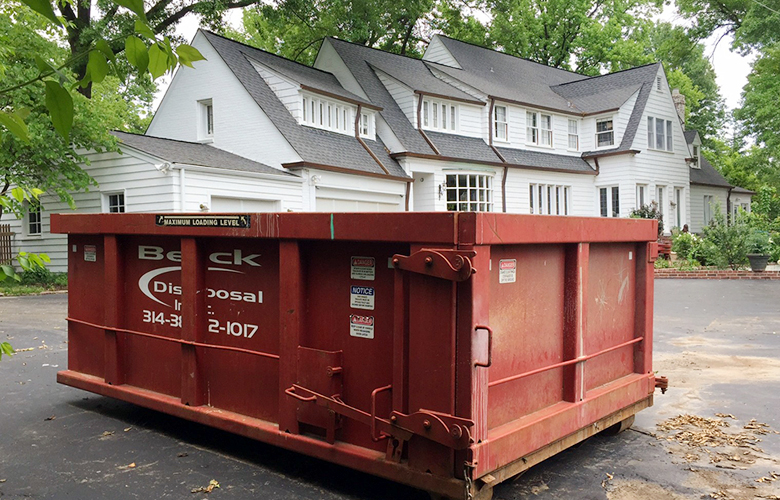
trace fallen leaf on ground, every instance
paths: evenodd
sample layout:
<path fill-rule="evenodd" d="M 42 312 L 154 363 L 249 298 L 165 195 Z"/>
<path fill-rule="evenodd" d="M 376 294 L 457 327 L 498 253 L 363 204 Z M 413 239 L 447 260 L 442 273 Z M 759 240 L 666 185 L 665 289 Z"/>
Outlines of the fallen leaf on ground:
<path fill-rule="evenodd" d="M 132 425 L 131 427 L 128 427 L 124 429 L 124 432 L 128 432 L 132 429 Z"/>
<path fill-rule="evenodd" d="M 136 467 L 136 463 L 134 462 L 130 464 L 126 467 L 130 468 L 134 468 Z"/>
<path fill-rule="evenodd" d="M 29 348 L 15 349 L 15 352 L 18 353 L 23 352 L 32 351 L 36 348 L 31 347 Z"/>
<path fill-rule="evenodd" d="M 116 432 L 112 431 L 105 431 L 102 433 L 102 437 L 107 437 L 112 435 Z"/>
<path fill-rule="evenodd" d="M 736 420 L 737 420 L 737 417 L 732 414 L 720 413 L 715 413 L 715 416 L 722 418 L 730 418 Z"/>
<path fill-rule="evenodd" d="M 177 454 L 177 457 L 181 458 L 183 457 L 187 457 L 189 453 L 183 452 Z"/>
<path fill-rule="evenodd" d="M 50 416 L 44 419 L 44 421 L 50 421 L 55 419 L 56 417 L 57 416 L 54 415 Z"/>
<path fill-rule="evenodd" d="M 8 479 L 0 479 L 0 483 L 5 483 L 7 480 Z"/>
<path fill-rule="evenodd" d="M 213 489 L 217 488 L 221 488 L 220 487 L 219 483 L 215 480 L 211 479 L 208 486 L 195 488 L 191 490 L 191 493 L 197 493 L 201 492 L 205 493 L 209 493 L 214 490 Z"/>

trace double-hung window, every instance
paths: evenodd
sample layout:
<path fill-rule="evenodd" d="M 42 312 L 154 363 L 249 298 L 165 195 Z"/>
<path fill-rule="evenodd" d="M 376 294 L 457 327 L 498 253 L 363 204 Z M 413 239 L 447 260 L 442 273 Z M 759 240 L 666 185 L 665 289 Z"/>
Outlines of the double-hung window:
<path fill-rule="evenodd" d="M 619 186 L 611 186 L 609 187 L 603 187 L 599 189 L 599 204 L 601 217 L 620 217 Z"/>
<path fill-rule="evenodd" d="M 125 198 L 124 193 L 110 193 L 106 195 L 105 202 L 106 202 L 105 209 L 110 213 L 125 213 Z"/>
<path fill-rule="evenodd" d="M 699 161 L 700 153 L 700 147 L 697 145 L 693 145 L 692 148 L 692 157 L 693 155 L 692 161 L 693 159 L 692 166 L 695 168 L 701 168 L 700 165 L 700 159 Z"/>
<path fill-rule="evenodd" d="M 534 112 L 527 112 L 526 117 L 527 135 L 526 139 L 528 144 L 533 144 L 551 147 L 553 143 L 552 120 L 552 116 L 550 115 Z"/>
<path fill-rule="evenodd" d="M 646 200 L 647 186 L 643 185 L 636 185 L 636 208 L 640 208 L 646 204 Z"/>
<path fill-rule="evenodd" d="M 672 121 L 652 117 L 648 117 L 647 121 L 648 147 L 650 149 L 665 151 L 673 151 L 673 134 Z"/>
<path fill-rule="evenodd" d="M 597 147 L 605 147 L 614 145 L 614 137 L 613 118 L 596 120 L 596 141 Z"/>
<path fill-rule="evenodd" d="M 210 140 L 214 134 L 214 116 L 213 103 L 211 99 L 198 101 L 199 114 L 198 137 L 201 140 Z"/>
<path fill-rule="evenodd" d="M 568 149 L 574 151 L 579 151 L 578 122 L 579 121 L 572 119 L 568 119 Z"/>
<path fill-rule="evenodd" d="M 709 224 L 713 217 L 713 210 L 712 212 L 714 201 L 714 197 L 711 195 L 703 195 L 703 203 L 704 223 L 705 225 Z"/>
<path fill-rule="evenodd" d="M 448 131 L 453 132 L 457 130 L 457 105 L 442 101 L 438 101 L 424 98 L 422 106 L 422 124 L 423 128 L 431 130 Z"/>
<path fill-rule="evenodd" d="M 36 201 L 29 204 L 27 212 L 27 235 L 30 236 L 42 235 L 42 220 L 40 203 Z"/>
<path fill-rule="evenodd" d="M 494 133 L 495 139 L 502 141 L 508 141 L 507 107 L 496 105 L 494 108 Z"/>
<path fill-rule="evenodd" d="M 493 210 L 492 176 L 483 174 L 448 174 L 446 177 L 446 189 L 447 211 L 456 211 L 489 212 Z"/>
<path fill-rule="evenodd" d="M 529 202 L 530 214 L 568 215 L 570 210 L 570 186 L 539 184 L 529 184 Z"/>

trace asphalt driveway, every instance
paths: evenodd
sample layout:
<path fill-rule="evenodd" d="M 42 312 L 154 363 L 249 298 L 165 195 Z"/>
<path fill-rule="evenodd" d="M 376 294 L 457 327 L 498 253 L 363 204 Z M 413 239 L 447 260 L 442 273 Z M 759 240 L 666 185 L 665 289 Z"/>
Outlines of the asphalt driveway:
<path fill-rule="evenodd" d="M 669 376 L 671 388 L 666 395 L 656 394 L 656 406 L 639 414 L 633 429 L 615 437 L 597 436 L 496 487 L 495 498 L 650 500 L 717 498 L 737 500 L 780 497 L 780 459 L 780 361 L 780 282 L 685 280 L 657 280 L 655 301 L 655 366 L 660 375 Z M 66 367 L 66 295 L 50 295 L 20 298 L 0 298 L 0 340 L 9 339 L 21 353 L 0 362 L 0 498 L 97 499 L 164 498 L 263 499 L 426 499 L 426 493 L 145 409 L 56 384 L 55 373 Z M 220 484 L 209 493 L 202 492 L 213 479 Z"/>

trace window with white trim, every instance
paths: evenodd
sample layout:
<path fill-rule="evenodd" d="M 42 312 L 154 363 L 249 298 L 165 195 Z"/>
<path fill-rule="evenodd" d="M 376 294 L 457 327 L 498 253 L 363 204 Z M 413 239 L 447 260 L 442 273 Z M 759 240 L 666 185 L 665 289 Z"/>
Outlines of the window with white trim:
<path fill-rule="evenodd" d="M 212 99 L 198 101 L 199 115 L 199 122 L 198 131 L 199 139 L 202 140 L 213 138 L 214 132 L 214 113 Z"/>
<path fill-rule="evenodd" d="M 530 214 L 568 215 L 570 211 L 570 186 L 541 184 L 529 184 L 529 202 Z"/>
<path fill-rule="evenodd" d="M 646 201 L 647 185 L 636 185 L 636 209 L 646 205 Z"/>
<path fill-rule="evenodd" d="M 36 236 L 42 234 L 42 219 L 40 203 L 36 202 L 28 203 L 27 210 L 27 219 L 26 230 L 28 236 Z"/>
<path fill-rule="evenodd" d="M 369 113 L 362 112 L 360 118 L 359 130 L 361 136 L 367 137 L 371 135 L 372 125 L 372 117 Z"/>
<path fill-rule="evenodd" d="M 423 99 L 423 110 L 422 125 L 425 129 L 441 131 L 448 131 L 453 132 L 457 130 L 457 105 L 444 101 L 428 99 Z"/>
<path fill-rule="evenodd" d="M 123 192 L 118 192 L 116 193 L 104 193 L 104 209 L 109 213 L 125 213 L 125 196 Z"/>
<path fill-rule="evenodd" d="M 608 187 L 603 187 L 599 188 L 599 197 L 600 217 L 620 217 L 619 186 L 610 186 Z"/>
<path fill-rule="evenodd" d="M 526 119 L 527 133 L 526 140 L 528 144 L 534 144 L 548 147 L 552 147 L 553 142 L 552 123 L 552 117 L 551 115 L 534 112 L 526 112 Z"/>
<path fill-rule="evenodd" d="M 648 148 L 663 151 L 673 151 L 673 136 L 672 121 L 652 117 L 648 117 L 647 121 L 648 139 Z"/>
<path fill-rule="evenodd" d="M 596 121 L 596 143 L 597 147 L 606 147 L 614 145 L 614 132 L 613 121 L 612 117 L 607 119 L 601 119 Z"/>
<path fill-rule="evenodd" d="M 354 130 L 353 119 L 356 107 L 348 105 L 342 102 L 325 99 L 312 95 L 303 95 L 301 102 L 301 124 L 345 134 L 354 134 Z M 368 130 L 372 130 L 370 126 Z"/>
<path fill-rule="evenodd" d="M 703 201 L 704 225 L 708 225 L 713 218 L 713 211 L 714 197 L 711 195 L 703 195 Z"/>
<path fill-rule="evenodd" d="M 656 199 L 658 207 L 659 212 L 663 218 L 665 209 L 665 205 L 664 205 L 666 186 L 657 186 L 657 197 Z"/>
<path fill-rule="evenodd" d="M 568 119 L 568 149 L 574 151 L 579 151 L 578 122 L 579 121 L 572 119 Z"/>
<path fill-rule="evenodd" d="M 507 108 L 506 106 L 495 105 L 494 110 L 494 138 L 501 141 L 508 141 L 508 131 Z"/>
<path fill-rule="evenodd" d="M 700 163 L 700 147 L 697 145 L 693 145 L 692 148 L 692 160 L 693 158 L 692 166 L 695 168 L 701 168 Z"/>
<path fill-rule="evenodd" d="M 493 212 L 492 176 L 484 174 L 463 173 L 446 175 L 446 190 L 447 210 L 452 211 Z"/>

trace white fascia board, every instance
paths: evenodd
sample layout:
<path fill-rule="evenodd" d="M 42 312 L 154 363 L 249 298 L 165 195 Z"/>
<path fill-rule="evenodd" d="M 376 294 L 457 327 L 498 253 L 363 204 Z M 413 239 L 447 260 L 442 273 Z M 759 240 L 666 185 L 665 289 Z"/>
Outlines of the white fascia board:
<path fill-rule="evenodd" d="M 284 182 L 291 182 L 300 183 L 304 179 L 294 173 L 282 174 L 279 175 L 245 171 L 194 165 L 178 163 L 172 163 L 172 169 L 176 170 L 181 169 L 218 175 L 247 177 L 252 178 L 272 180 Z"/>

